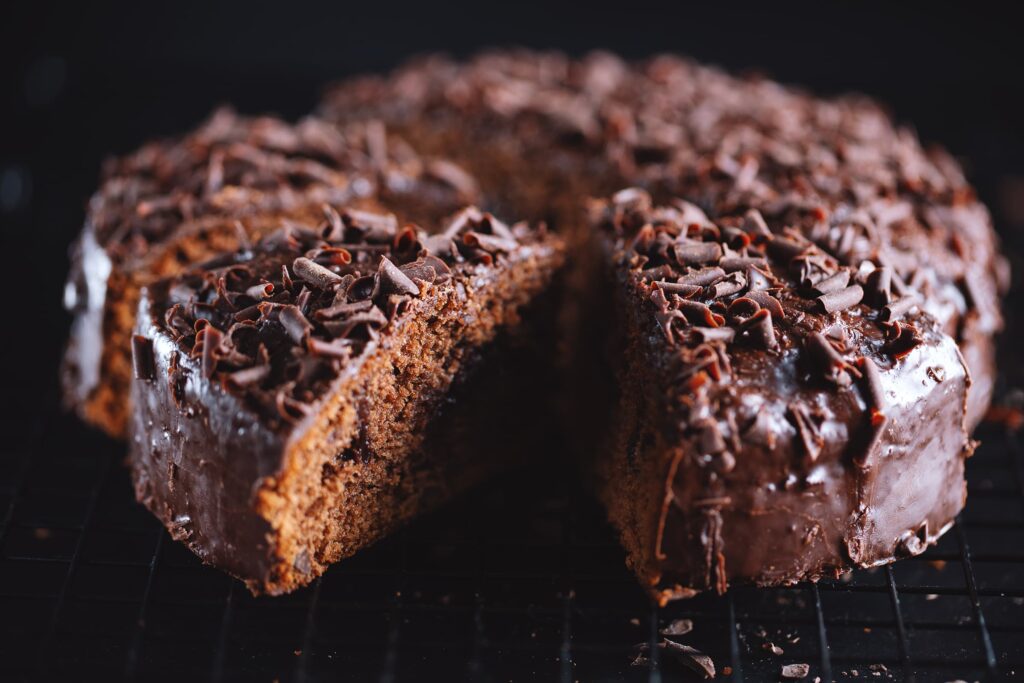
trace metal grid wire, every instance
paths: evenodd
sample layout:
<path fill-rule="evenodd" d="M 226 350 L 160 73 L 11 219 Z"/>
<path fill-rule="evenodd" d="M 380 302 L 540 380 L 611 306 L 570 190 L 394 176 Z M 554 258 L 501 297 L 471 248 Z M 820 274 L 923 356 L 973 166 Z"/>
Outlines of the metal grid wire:
<path fill-rule="evenodd" d="M 1003 680 L 1024 669 L 1024 459 L 1018 437 L 992 425 L 982 430 L 983 445 L 968 464 L 970 503 L 954 528 L 926 555 L 833 581 L 775 589 L 735 588 L 724 596 L 703 595 L 659 609 L 653 607 L 625 569 L 621 553 L 595 502 L 571 486 L 575 477 L 556 471 L 543 478 L 527 472 L 486 488 L 335 567 L 308 588 L 286 597 L 253 599 L 240 584 L 201 564 L 133 500 L 121 446 L 107 441 L 64 415 L 42 416 L 32 427 L 4 425 L 9 445 L 0 462 L 0 680 L 428 680 L 674 681 L 693 678 L 653 646 L 646 666 L 631 666 L 638 642 L 656 643 L 667 621 L 688 617 L 695 627 L 682 641 L 712 656 L 722 680 L 778 680 L 782 664 L 809 663 L 811 680 Z"/>

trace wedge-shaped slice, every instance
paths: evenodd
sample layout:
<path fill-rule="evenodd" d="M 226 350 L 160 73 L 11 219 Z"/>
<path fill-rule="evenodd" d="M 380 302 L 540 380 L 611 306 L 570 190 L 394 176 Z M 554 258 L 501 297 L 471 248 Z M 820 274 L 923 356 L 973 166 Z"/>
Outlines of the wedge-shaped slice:
<path fill-rule="evenodd" d="M 457 213 L 445 230 L 431 234 L 413 226 L 401 227 L 394 216 L 337 208 L 319 229 L 284 228 L 252 246 L 148 287 L 141 298 L 132 345 L 135 377 L 132 383 L 131 461 L 138 498 L 203 559 L 241 578 L 254 593 L 283 593 L 308 583 L 333 562 L 369 544 L 413 516 L 526 455 L 509 446 L 519 440 L 502 429 L 530 432 L 518 420 L 530 419 L 529 372 L 507 372 L 517 360 L 511 344 L 498 343 L 519 326 L 523 309 L 548 289 L 563 257 L 557 239 L 523 224 L 511 228 L 472 207 Z"/>
<path fill-rule="evenodd" d="M 419 158 L 404 142 L 387 136 L 380 122 L 368 121 L 340 128 L 310 117 L 292 125 L 271 117 L 242 118 L 223 108 L 197 129 L 179 139 L 151 143 L 125 158 L 112 160 L 105 168 L 103 185 L 91 200 L 84 229 L 72 253 L 72 265 L 64 305 L 76 315 L 63 367 L 64 400 L 84 418 L 116 437 L 123 437 L 128 413 L 127 395 L 131 374 L 129 339 L 141 286 L 237 247 L 248 237 L 254 239 L 277 228 L 284 219 L 314 223 L 322 218 L 324 202 L 371 209 L 385 202 L 391 210 L 420 221 L 442 217 L 477 199 L 474 180 L 446 161 Z"/>
<path fill-rule="evenodd" d="M 855 268 L 844 265 L 795 230 L 769 233 L 756 211 L 710 221 L 699 208 L 682 201 L 655 209 L 647 193 L 627 189 L 594 209 L 610 275 L 619 340 L 612 361 L 618 370 L 619 404 L 614 412 L 613 445 L 593 462 L 598 491 L 620 533 L 631 566 L 661 601 L 739 582 L 772 585 L 809 580 L 920 553 L 949 527 L 965 501 L 963 462 L 971 448 L 965 429 L 965 404 L 970 379 L 956 344 L 929 315 L 918 311 L 919 296 L 909 289 L 890 297 L 884 271 L 865 259 Z"/>

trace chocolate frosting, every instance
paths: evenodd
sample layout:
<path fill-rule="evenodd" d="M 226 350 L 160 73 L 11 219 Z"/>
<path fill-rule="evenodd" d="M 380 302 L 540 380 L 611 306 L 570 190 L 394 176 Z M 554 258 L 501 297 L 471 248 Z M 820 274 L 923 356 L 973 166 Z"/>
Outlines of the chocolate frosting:
<path fill-rule="evenodd" d="M 730 581 L 778 584 L 834 574 L 850 566 L 869 566 L 920 552 L 951 524 L 964 502 L 963 458 L 972 451 L 965 426 L 968 373 L 958 348 L 931 316 L 914 308 L 893 320 L 879 301 L 864 303 L 864 286 L 879 267 L 868 259 L 850 266 L 797 231 L 762 232 L 760 216 L 749 213 L 706 220 L 697 208 L 682 201 L 655 208 L 647 192 L 631 188 L 594 207 L 594 225 L 604 232 L 608 260 L 615 274 L 627 343 L 613 364 L 621 369 L 620 384 L 640 381 L 648 392 L 665 397 L 644 416 L 653 432 L 641 457 L 661 463 L 649 490 L 665 492 L 656 510 L 648 559 L 637 568 L 661 600 L 712 587 L 723 592 Z M 609 465 L 600 491 L 605 498 L 623 495 Z M 909 288 L 902 297 L 921 298 Z"/>

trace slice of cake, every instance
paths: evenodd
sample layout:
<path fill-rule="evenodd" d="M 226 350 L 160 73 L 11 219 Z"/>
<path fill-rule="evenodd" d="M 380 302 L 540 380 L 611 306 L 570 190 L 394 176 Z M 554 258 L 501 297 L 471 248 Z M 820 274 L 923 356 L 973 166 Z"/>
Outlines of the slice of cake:
<path fill-rule="evenodd" d="M 595 230 L 601 231 L 611 290 L 612 366 L 616 368 L 619 400 L 610 412 L 612 437 L 605 450 L 589 461 L 599 494 L 619 532 L 631 566 L 661 602 L 738 582 L 775 585 L 835 575 L 847 568 L 872 566 L 921 552 L 950 526 L 965 502 L 964 460 L 973 448 L 966 431 L 966 406 L 970 377 L 959 349 L 929 314 L 918 312 L 916 292 L 892 290 L 887 267 L 863 261 L 849 267 L 795 230 L 768 231 L 756 210 L 709 219 L 699 208 L 682 200 L 655 208 L 648 193 L 633 189 L 595 207 Z"/>
<path fill-rule="evenodd" d="M 114 436 L 123 436 L 128 413 L 127 397 L 131 374 L 129 338 L 141 286 L 274 230 L 286 219 L 314 223 L 323 217 L 323 203 L 373 209 L 383 200 L 401 216 L 414 215 L 419 221 L 434 221 L 477 199 L 473 179 L 447 161 L 420 158 L 403 142 L 387 135 L 380 122 L 368 121 L 340 128 L 310 117 L 293 126 L 271 117 L 244 118 L 222 108 L 195 131 L 181 139 L 149 144 L 135 153 L 107 164 L 102 186 L 91 200 L 85 226 L 72 254 L 72 266 L 64 301 L 75 317 L 62 373 L 65 401 L 85 419 Z"/>
<path fill-rule="evenodd" d="M 134 371 L 130 450 L 137 497 L 204 560 L 244 580 L 253 593 L 280 594 L 308 583 L 330 564 L 364 547 L 416 514 L 434 506 L 487 475 L 530 457 L 522 445 L 532 413 L 543 410 L 520 352 L 508 340 L 520 327 L 521 313 L 547 289 L 563 259 L 558 239 L 522 224 L 509 228 L 491 215 L 466 207 L 436 233 L 399 222 L 394 215 L 339 207 L 326 208 L 327 220 L 317 228 L 286 225 L 253 245 L 147 286 L 141 299 L 132 343 Z"/>

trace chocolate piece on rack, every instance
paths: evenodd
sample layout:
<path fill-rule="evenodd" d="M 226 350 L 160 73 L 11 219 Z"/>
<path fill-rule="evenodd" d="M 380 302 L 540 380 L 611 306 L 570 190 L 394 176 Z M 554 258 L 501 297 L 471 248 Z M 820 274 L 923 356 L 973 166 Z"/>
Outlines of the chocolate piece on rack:
<path fill-rule="evenodd" d="M 477 198 L 474 185 L 438 177 L 433 160 L 420 158 L 402 141 L 384 136 L 380 123 L 360 123 L 341 128 L 310 117 L 293 126 L 271 117 L 245 118 L 221 108 L 199 128 L 180 139 L 149 144 L 129 156 L 108 162 L 101 187 L 90 202 L 85 227 L 73 250 L 71 272 L 65 292 L 65 305 L 76 316 L 63 368 L 64 402 L 112 436 L 123 436 L 128 413 L 127 396 L 131 376 L 130 333 L 141 286 L 227 250 L 246 247 L 249 241 L 290 221 L 298 225 L 316 225 L 323 217 L 324 204 L 349 207 L 349 211 L 386 205 L 400 216 L 431 223 Z M 371 150 L 371 137 L 379 149 Z"/>
<path fill-rule="evenodd" d="M 252 592 L 279 594 L 307 584 L 334 562 L 371 543 L 420 512 L 433 507 L 487 475 L 522 460 L 529 452 L 515 433 L 526 419 L 539 431 L 543 421 L 530 410 L 543 411 L 527 379 L 544 364 L 535 359 L 524 369 L 513 347 L 501 341 L 516 333 L 524 309 L 548 289 L 563 256 L 558 239 L 520 224 L 510 229 L 475 208 L 460 213 L 446 231 L 455 249 L 432 252 L 427 231 L 376 214 L 350 211 L 335 205 L 322 225 L 307 228 L 286 224 L 249 247 L 148 285 L 141 296 L 134 338 L 137 378 L 132 381 L 131 462 L 137 497 L 204 560 L 244 580 Z"/>
<path fill-rule="evenodd" d="M 595 227 L 601 234 L 613 281 L 612 315 L 619 335 L 611 363 L 617 370 L 620 402 L 613 412 L 612 447 L 593 460 L 598 492 L 619 532 L 631 566 L 660 601 L 709 589 L 722 591 L 732 582 L 774 585 L 834 576 L 851 567 L 869 567 L 922 551 L 950 526 L 965 501 L 963 463 L 971 448 L 965 426 L 969 376 L 956 344 L 927 313 L 908 314 L 903 323 L 889 323 L 882 309 L 860 302 L 860 294 L 823 309 L 792 268 L 794 249 L 773 249 L 771 236 L 763 246 L 746 245 L 735 255 L 723 241 L 726 232 L 704 231 L 704 242 L 718 244 L 724 257 L 765 259 L 764 273 L 781 314 L 775 315 L 750 298 L 746 285 L 714 299 L 729 312 L 710 333 L 688 311 L 705 303 L 667 294 L 644 276 L 645 269 L 658 268 L 667 283 L 686 274 L 689 264 L 656 247 L 662 237 L 674 242 L 687 232 L 687 225 L 661 216 L 633 190 L 595 208 Z M 653 239 L 636 240 L 636 226 L 654 227 Z"/>

